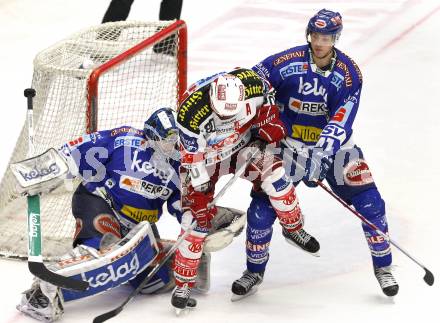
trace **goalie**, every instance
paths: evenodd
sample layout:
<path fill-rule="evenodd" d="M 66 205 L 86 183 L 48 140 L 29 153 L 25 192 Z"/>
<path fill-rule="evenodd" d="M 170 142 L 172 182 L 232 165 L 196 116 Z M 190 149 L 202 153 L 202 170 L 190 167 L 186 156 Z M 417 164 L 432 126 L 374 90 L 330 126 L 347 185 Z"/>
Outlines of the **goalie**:
<path fill-rule="evenodd" d="M 85 135 L 63 145 L 58 151 L 51 149 L 39 156 L 12 165 L 12 170 L 18 181 L 21 193 L 31 195 L 51 191 L 62 183 L 63 179 L 69 176 L 78 176 L 83 180 L 72 196 L 72 212 L 76 220 L 76 228 L 73 240 L 74 249 L 48 268 L 67 277 L 88 281 L 90 287 L 84 292 L 63 289 L 36 278 L 30 289 L 24 292 L 18 310 L 36 319 L 50 322 L 59 319 L 64 311 L 64 302 L 98 294 L 128 282 L 136 289 L 175 241 L 161 240 L 155 223 L 160 219 L 165 201 L 169 213 L 181 221 L 180 202 L 180 188 L 178 172 L 180 166 L 179 153 L 176 149 L 178 134 L 173 111 L 168 108 L 160 108 L 145 123 L 143 131 L 126 126 Z M 219 207 L 221 214 L 211 232 L 235 222 L 226 229 L 210 235 L 210 245 L 206 249 L 199 269 L 203 273 L 195 286 L 202 292 L 209 290 L 209 273 L 210 251 L 218 250 L 230 243 L 233 237 L 243 226 L 244 215 L 239 211 Z M 171 257 L 142 289 L 141 293 L 146 294 L 165 292 L 173 288 Z"/>

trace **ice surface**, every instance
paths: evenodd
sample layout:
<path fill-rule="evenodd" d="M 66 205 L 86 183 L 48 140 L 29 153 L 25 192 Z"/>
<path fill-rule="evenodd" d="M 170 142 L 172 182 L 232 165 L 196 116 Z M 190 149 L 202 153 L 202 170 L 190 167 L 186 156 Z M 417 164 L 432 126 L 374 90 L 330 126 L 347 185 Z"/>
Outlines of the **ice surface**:
<path fill-rule="evenodd" d="M 210 1 L 185 0 L 182 16 L 188 23 L 189 39 L 189 82 L 221 70 L 227 70 L 237 66 L 251 66 L 268 55 L 304 42 L 304 30 L 308 17 L 323 7 L 340 11 L 345 23 L 339 47 L 359 63 L 364 75 L 364 85 L 361 106 L 354 125 L 356 141 L 363 149 L 385 201 L 392 237 L 436 274 L 440 272 L 437 233 L 440 222 L 437 209 L 438 188 L 437 181 L 440 176 L 438 144 L 440 111 L 437 102 L 440 85 L 439 45 L 440 7 L 438 1 L 409 0 L 341 1 L 234 0 Z M 322 246 L 320 258 L 312 257 L 287 244 L 281 236 L 280 227 L 276 223 L 270 261 L 264 281 L 257 294 L 236 303 L 230 303 L 230 288 L 232 281 L 240 276 L 245 267 L 244 235 L 240 236 L 229 248 L 212 255 L 212 288 L 208 295 L 198 295 L 198 308 L 187 316 L 176 318 L 170 306 L 170 295 L 138 296 L 113 322 L 120 322 L 328 322 L 398 322 L 403 321 L 438 322 L 440 296 L 438 284 L 428 287 L 423 281 L 423 271 L 394 248 L 395 275 L 400 285 L 400 293 L 392 301 L 382 294 L 374 277 L 368 249 L 358 220 L 322 190 L 300 187 L 298 193 L 306 218 L 306 228 L 318 238 Z M 24 88 L 30 85 L 32 74 L 32 60 L 37 52 L 73 32 L 99 22 L 109 1 L 0 0 L 0 17 L 2 22 L 0 59 L 2 112 L 0 127 L 2 135 L 0 173 L 5 168 L 25 118 Z M 24 263 L 0 260 L 1 272 L 0 280 L 1 300 L 0 322 L 33 322 L 15 310 L 21 291 L 30 286 L 31 278 Z M 129 292 L 128 288 L 121 288 L 108 294 L 68 304 L 63 322 L 90 322 L 93 317 L 115 307 Z M 245 210 L 250 200 L 245 192 L 251 185 L 240 180 L 222 199 L 221 204 Z M 135 1 L 129 19 L 157 19 L 159 1 Z M 158 223 L 163 236 L 174 238 L 179 227 L 167 215 Z"/>

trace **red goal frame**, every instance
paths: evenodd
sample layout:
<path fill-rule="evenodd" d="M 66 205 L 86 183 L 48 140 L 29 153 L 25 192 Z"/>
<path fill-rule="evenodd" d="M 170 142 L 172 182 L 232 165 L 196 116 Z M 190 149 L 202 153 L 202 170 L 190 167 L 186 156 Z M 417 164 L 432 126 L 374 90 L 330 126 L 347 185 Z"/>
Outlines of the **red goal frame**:
<path fill-rule="evenodd" d="M 143 41 L 137 45 L 115 57 L 93 70 L 88 80 L 88 87 L 86 125 L 87 132 L 90 133 L 98 130 L 98 122 L 97 118 L 98 114 L 98 85 L 100 77 L 108 71 L 143 50 L 154 45 L 172 34 L 176 34 L 178 38 L 178 45 L 177 58 L 178 62 L 177 77 L 177 94 L 176 101 L 178 106 L 182 98 L 187 86 L 187 28 L 186 23 L 182 20 L 177 20 L 177 21 L 161 30 Z"/>

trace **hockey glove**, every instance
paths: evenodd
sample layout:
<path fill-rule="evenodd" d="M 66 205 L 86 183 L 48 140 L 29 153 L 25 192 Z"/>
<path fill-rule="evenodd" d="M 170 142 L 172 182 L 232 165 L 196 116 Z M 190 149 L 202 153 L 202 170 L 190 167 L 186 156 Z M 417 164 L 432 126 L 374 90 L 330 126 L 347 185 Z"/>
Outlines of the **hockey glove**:
<path fill-rule="evenodd" d="M 193 216 L 196 220 L 199 226 L 205 228 L 211 228 L 211 220 L 215 217 L 217 213 L 217 208 L 214 206 L 209 208 L 208 205 L 213 199 L 214 192 L 213 188 L 207 191 L 198 191 L 193 189 L 188 195 L 187 199 L 189 203 L 189 207 Z"/>
<path fill-rule="evenodd" d="M 316 181 L 323 181 L 327 176 L 327 174 L 332 165 L 333 161 L 333 157 L 320 149 L 308 149 L 308 157 L 306 161 L 305 170 L 305 175 L 303 178 L 303 182 L 309 187 L 316 187 L 317 185 Z"/>
<path fill-rule="evenodd" d="M 284 138 L 286 134 L 285 128 L 282 122 L 279 118 L 279 108 L 275 105 L 262 105 L 257 111 L 254 120 L 253 128 L 256 132 L 258 137 L 265 141 L 269 143 L 277 142 Z"/>
<path fill-rule="evenodd" d="M 17 181 L 15 189 L 16 193 L 23 195 L 33 195 L 41 193 L 46 193 L 50 192 L 62 184 L 64 179 L 68 176 L 69 170 L 69 166 L 65 159 L 55 149 L 51 148 L 41 154 L 12 164 L 11 163 L 10 168 Z"/>

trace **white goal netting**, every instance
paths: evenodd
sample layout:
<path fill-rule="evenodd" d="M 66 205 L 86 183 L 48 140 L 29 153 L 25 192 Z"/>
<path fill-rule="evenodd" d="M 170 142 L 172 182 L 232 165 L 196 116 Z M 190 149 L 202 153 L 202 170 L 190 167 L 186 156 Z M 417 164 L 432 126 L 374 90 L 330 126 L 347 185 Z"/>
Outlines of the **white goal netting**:
<path fill-rule="evenodd" d="M 181 20 L 176 22 L 123 22 L 109 23 L 86 29 L 63 40 L 38 54 L 35 59 L 32 86 L 36 91 L 34 107 L 35 154 L 39 154 L 51 147 L 57 148 L 67 141 L 74 139 L 87 132 L 108 129 L 124 125 L 142 129 L 144 121 L 157 108 L 166 106 L 176 108 L 179 97 L 186 88 L 186 26 Z M 72 182 L 69 190 L 69 185 L 41 197 L 41 211 L 43 242 L 43 254 L 47 260 L 61 255 L 70 248 L 75 227 L 71 207 L 71 196 L 78 183 Z M 14 195 L 14 180 L 8 168 L 0 184 L 0 257 L 24 258 L 27 256 L 26 199 Z M 24 125 L 10 161 L 14 162 L 27 158 L 28 140 L 27 126 Z M 23 98 L 23 115 L 27 104 Z"/>

